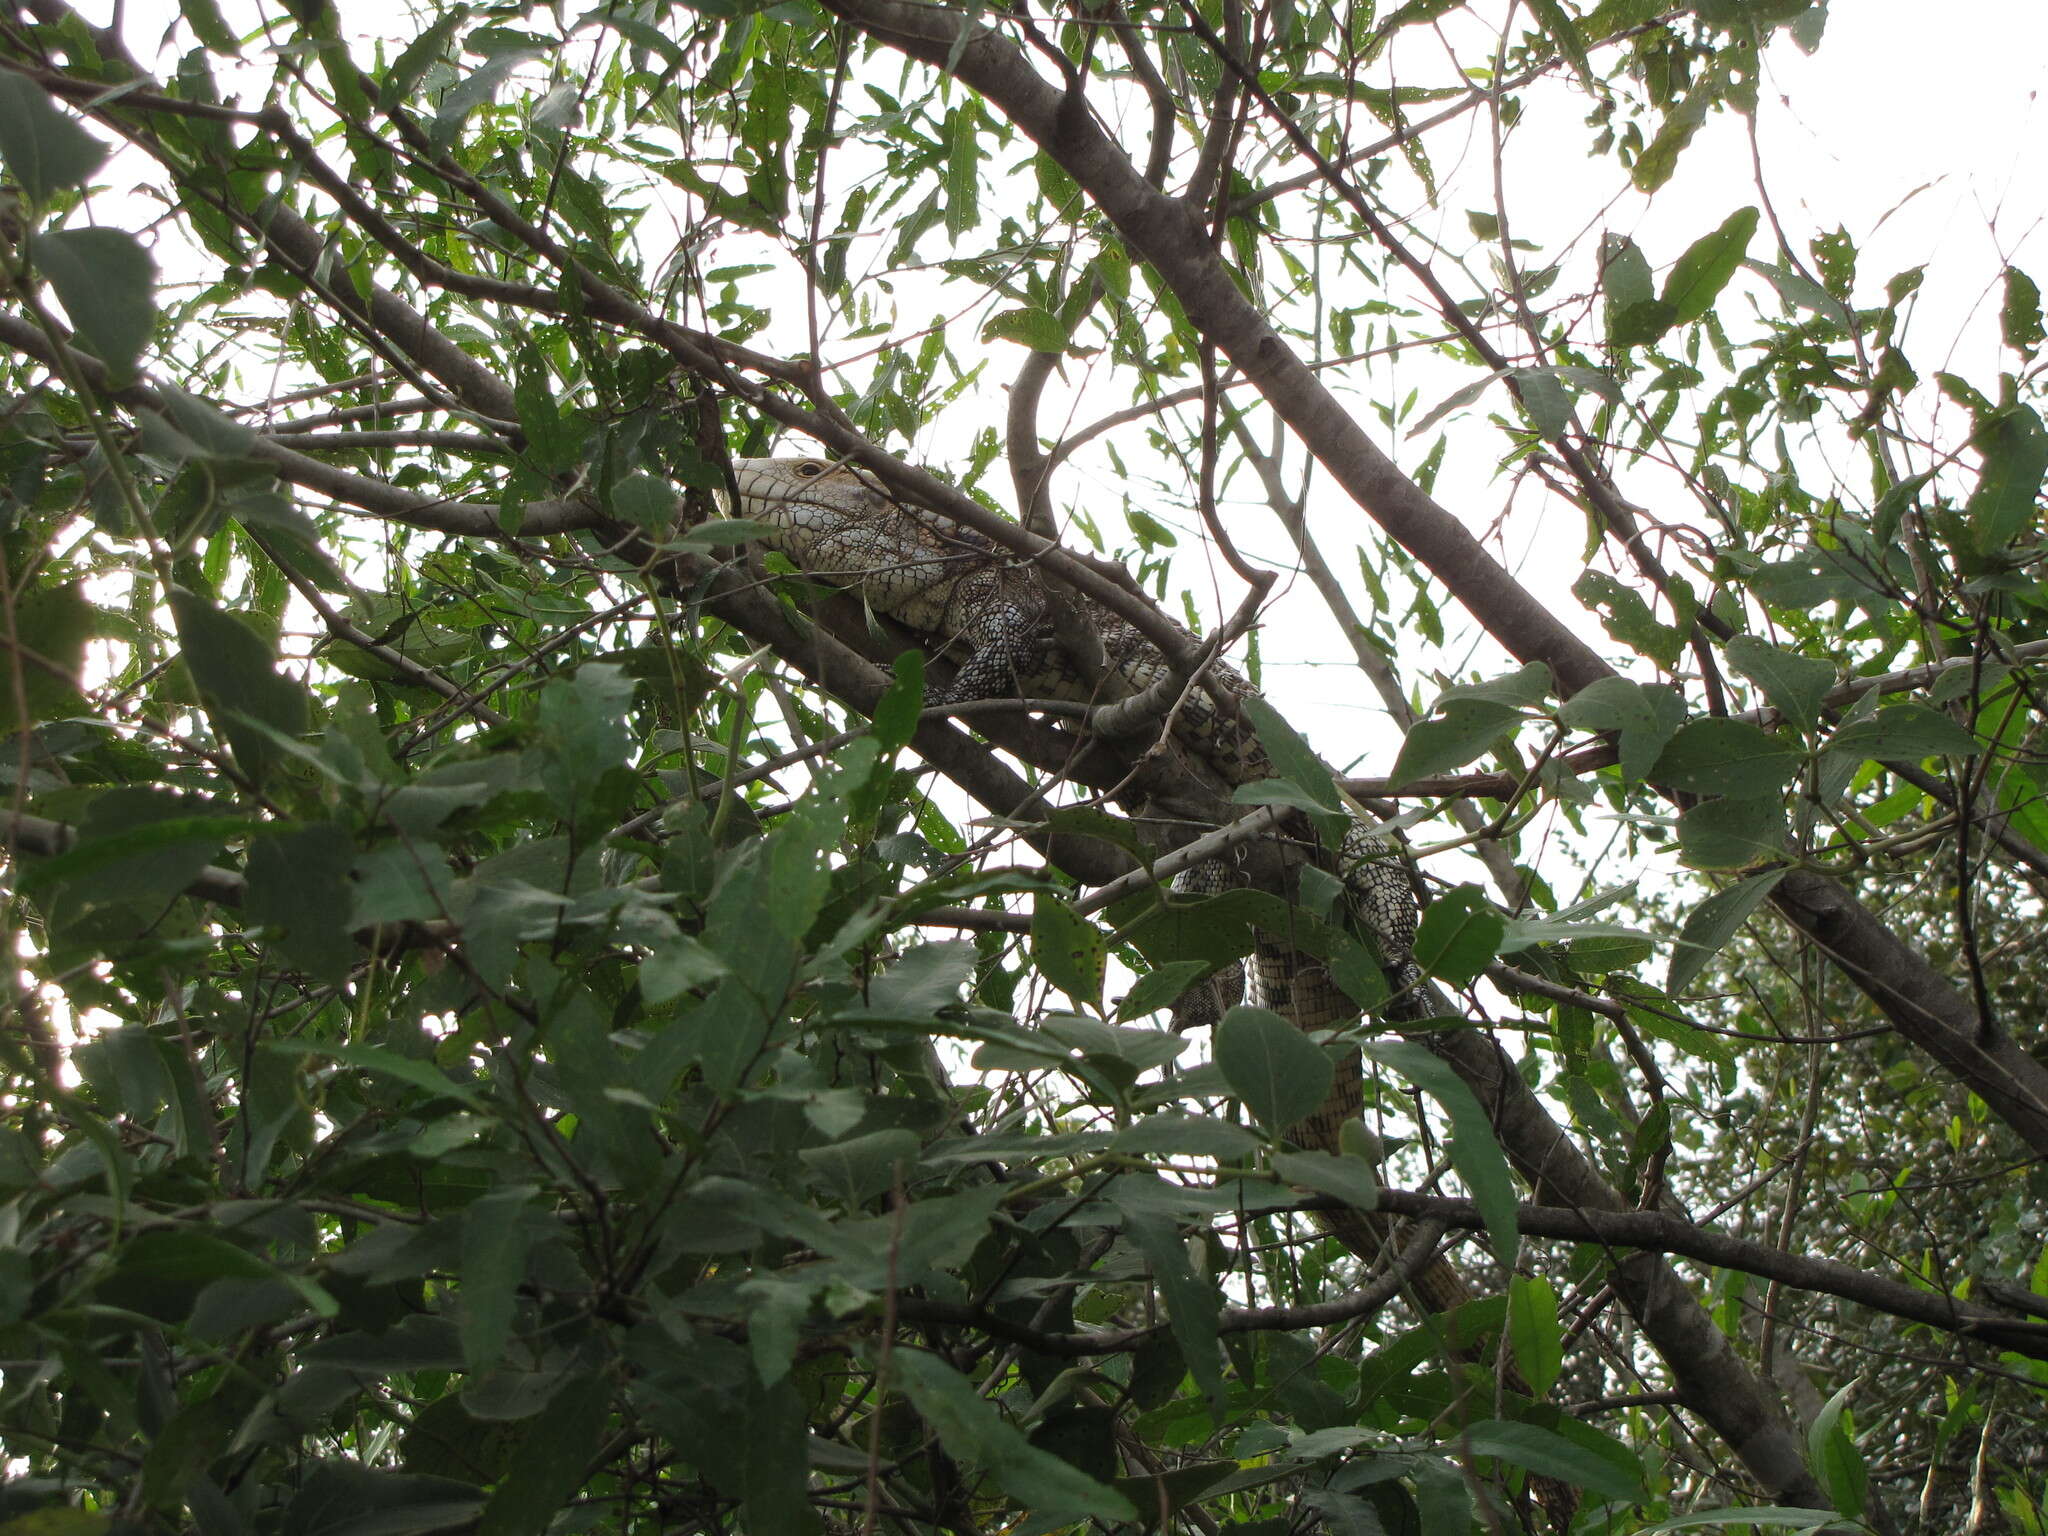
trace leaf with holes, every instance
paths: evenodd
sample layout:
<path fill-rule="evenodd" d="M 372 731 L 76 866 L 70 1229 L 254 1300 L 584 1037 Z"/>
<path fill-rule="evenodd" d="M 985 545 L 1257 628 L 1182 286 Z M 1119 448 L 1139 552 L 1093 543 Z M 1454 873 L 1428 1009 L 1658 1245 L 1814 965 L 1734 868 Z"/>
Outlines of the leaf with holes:
<path fill-rule="evenodd" d="M 1041 891 L 1034 898 L 1031 938 L 1032 957 L 1046 977 L 1082 1006 L 1100 1007 L 1106 965 L 1107 945 L 1105 934 L 1058 897 Z"/>

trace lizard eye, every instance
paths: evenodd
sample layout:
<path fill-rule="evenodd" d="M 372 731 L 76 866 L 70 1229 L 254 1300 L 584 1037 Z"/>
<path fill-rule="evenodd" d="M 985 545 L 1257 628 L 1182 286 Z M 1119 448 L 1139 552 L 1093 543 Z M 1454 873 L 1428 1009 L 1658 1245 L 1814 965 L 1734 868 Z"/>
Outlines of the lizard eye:
<path fill-rule="evenodd" d="M 794 466 L 793 473 L 799 478 L 807 479 L 819 477 L 825 472 L 824 466 L 814 461 L 800 461 Z"/>

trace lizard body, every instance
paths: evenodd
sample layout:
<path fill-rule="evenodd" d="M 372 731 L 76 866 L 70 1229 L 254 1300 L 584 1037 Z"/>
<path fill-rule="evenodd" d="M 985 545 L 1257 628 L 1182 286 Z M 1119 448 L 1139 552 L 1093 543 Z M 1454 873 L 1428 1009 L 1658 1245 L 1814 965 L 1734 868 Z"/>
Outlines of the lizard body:
<path fill-rule="evenodd" d="M 1068 597 L 1103 646 L 1104 676 L 1092 685 L 1067 656 L 1054 634 L 1043 578 L 1033 566 L 969 529 L 900 500 L 856 466 L 819 459 L 770 458 L 734 460 L 738 516 L 765 526 L 763 541 L 810 575 L 856 592 L 874 609 L 962 654 L 954 682 L 927 695 L 937 705 L 1011 694 L 1099 705 L 1145 693 L 1169 674 L 1165 659 L 1131 624 L 1085 596 Z M 1356 912 L 1372 936 L 1397 994 L 1409 994 L 1420 978 L 1410 955 L 1417 914 L 1407 880 L 1385 840 L 1355 825 L 1335 856 Z M 1261 942 L 1250 969 L 1251 1001 L 1281 1013 L 1302 1029 L 1328 1028 L 1356 1010 L 1318 961 L 1276 942 Z M 1185 688 L 1172 712 L 1174 737 L 1234 786 L 1274 776 L 1273 764 L 1248 723 L 1199 685 Z M 1355 1052 L 1348 1057 L 1326 1102 L 1288 1134 L 1297 1145 L 1337 1153 L 1342 1124 L 1363 1111 L 1362 1068 Z M 1390 1228 L 1383 1217 L 1345 1211 L 1327 1219 L 1333 1233 L 1368 1261 L 1383 1255 Z M 1435 1311 L 1470 1301 L 1473 1293 L 1440 1261 L 1418 1278 L 1415 1291 Z M 1241 674 L 1220 660 L 1211 663 L 1202 682 L 1229 701 L 1255 691 Z M 1182 893 L 1220 890 L 1228 877 L 1219 864 L 1189 870 L 1174 885 Z"/>
<path fill-rule="evenodd" d="M 1172 738 L 1235 787 L 1275 776 L 1273 763 L 1237 704 L 1255 693 L 1248 679 L 1220 659 L 1209 660 L 1198 679 L 1176 679 L 1166 658 L 1133 624 L 1083 593 L 1061 596 L 1101 650 L 1086 672 L 1062 645 L 1039 568 L 979 533 L 900 499 L 855 465 L 808 457 L 734 460 L 736 515 L 764 525 L 764 540 L 811 576 L 858 593 L 870 607 L 930 639 L 932 652 L 960 651 L 953 682 L 927 694 L 939 705 L 1013 695 L 1098 706 L 1142 698 L 1145 724 L 1168 719 Z M 1355 915 L 1373 940 L 1393 991 L 1389 1017 L 1417 1019 L 1445 1006 L 1412 959 L 1417 914 L 1413 894 L 1389 842 L 1354 822 L 1332 855 Z M 1250 1001 L 1279 1013 L 1303 1030 L 1328 1029 L 1357 1011 L 1320 961 L 1267 934 L 1257 940 L 1246 989 Z M 1362 1055 L 1354 1048 L 1341 1053 L 1329 1096 L 1288 1133 L 1288 1139 L 1304 1148 L 1341 1154 L 1343 1125 L 1362 1115 Z M 1317 1215 L 1320 1224 L 1361 1259 L 1374 1264 L 1392 1251 L 1395 1224 L 1381 1213 L 1347 1208 Z M 1408 1282 L 1412 1296 L 1430 1312 L 1449 1312 L 1475 1299 L 1473 1291 L 1450 1264 L 1438 1256 Z M 1577 1497 L 1569 1487 L 1538 1475 L 1529 1486 L 1558 1531 L 1569 1527 Z M 1230 882 L 1225 866 L 1213 859 L 1186 871 L 1172 883 L 1180 893 L 1219 891 Z M 1223 997 L 1186 993 L 1179 1024 L 1214 1021 Z M 1529 1390 L 1510 1362 L 1502 1379 L 1519 1392 Z"/>

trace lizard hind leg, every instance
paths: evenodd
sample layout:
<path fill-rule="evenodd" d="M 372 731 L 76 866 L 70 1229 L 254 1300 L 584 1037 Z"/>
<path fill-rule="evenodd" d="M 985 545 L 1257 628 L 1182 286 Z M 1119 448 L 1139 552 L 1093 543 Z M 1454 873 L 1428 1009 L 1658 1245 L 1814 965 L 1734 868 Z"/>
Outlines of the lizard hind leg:
<path fill-rule="evenodd" d="M 942 707 L 984 699 L 1029 696 L 1047 670 L 1045 658 L 1055 644 L 1035 613 L 996 594 L 987 594 L 984 601 L 972 601 L 976 594 L 963 593 L 970 601 L 970 609 L 957 629 L 957 637 L 971 648 L 950 683 L 927 691 L 927 704 Z"/>

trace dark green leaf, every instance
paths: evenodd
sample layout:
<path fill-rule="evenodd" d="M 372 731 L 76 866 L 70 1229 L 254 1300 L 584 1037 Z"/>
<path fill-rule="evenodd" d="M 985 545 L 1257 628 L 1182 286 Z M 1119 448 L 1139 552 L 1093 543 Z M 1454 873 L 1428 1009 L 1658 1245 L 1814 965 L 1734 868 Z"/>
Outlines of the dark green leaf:
<path fill-rule="evenodd" d="M 1683 861 L 1695 869 L 1740 869 L 1773 859 L 1785 852 L 1787 836 L 1785 806 L 1776 795 L 1720 797 L 1690 806 L 1679 816 L 1678 841 Z"/>
<path fill-rule="evenodd" d="M 1609 236 L 1603 246 L 1602 284 L 1605 295 L 1604 315 L 1607 345 L 1618 349 L 1653 343 L 1676 323 L 1676 308 L 1667 300 L 1654 297 L 1649 263 L 1632 238 Z"/>
<path fill-rule="evenodd" d="M 305 690 L 295 681 L 277 674 L 269 646 L 237 618 L 220 611 L 203 597 L 181 588 L 171 590 L 170 601 L 186 663 L 205 703 L 245 772 L 260 781 L 282 761 L 282 750 L 259 726 L 295 738 L 305 730 L 308 710 Z"/>
<path fill-rule="evenodd" d="M 41 204 L 56 192 L 84 184 L 107 157 L 106 147 L 53 104 L 49 96 L 26 76 L 11 70 L 0 70 L 0 160 L 31 200 Z"/>
<path fill-rule="evenodd" d="M 2039 289 L 2028 275 L 2016 267 L 2008 267 L 2004 275 L 2004 297 L 2001 309 L 2002 334 L 2007 345 L 2031 357 L 2044 340 L 2043 314 Z"/>
<path fill-rule="evenodd" d="M 1665 786 L 1702 794 L 1760 796 L 1780 792 L 1797 776 L 1803 755 L 1796 745 L 1747 722 L 1722 718 L 1704 718 L 1689 722 L 1677 731 L 1652 768 L 1651 780 Z"/>
<path fill-rule="evenodd" d="M 1632 1502 L 1643 1497 L 1642 1467 L 1617 1443 L 1613 1455 L 1603 1455 L 1540 1425 L 1493 1420 L 1473 1425 L 1463 1432 L 1464 1445 L 1472 1454 L 1492 1457 L 1586 1489 L 1605 1499 Z"/>
<path fill-rule="evenodd" d="M 1563 433 L 1569 423 L 1574 397 L 1561 381 L 1557 369 L 1523 369 L 1510 375 L 1522 405 L 1531 423 L 1542 436 L 1553 439 Z"/>
<path fill-rule="evenodd" d="M 582 1484 L 589 1464 L 602 1442 L 610 1419 L 611 1387 L 602 1377 L 584 1376 L 563 1387 L 529 1426 L 508 1474 L 493 1493 L 477 1526 L 478 1536 L 539 1536 Z"/>
<path fill-rule="evenodd" d="M 899 1348 L 891 1358 L 899 1385 L 950 1452 L 964 1463 L 987 1471 L 1006 1492 L 1025 1507 L 1056 1518 L 1077 1519 L 1095 1516 L 1110 1520 L 1130 1520 L 1136 1515 L 1126 1498 L 1063 1461 L 1031 1445 L 966 1379 L 933 1355 L 920 1350 Z"/>
<path fill-rule="evenodd" d="M 348 1461 L 317 1462 L 302 1472 L 298 1491 L 282 1515 L 282 1525 L 296 1536 L 425 1536 L 429 1533 L 464 1528 L 473 1523 L 484 1500 L 474 1487 L 443 1478 L 395 1474 Z"/>
<path fill-rule="evenodd" d="M 536 1193 L 531 1187 L 517 1186 L 495 1192 L 472 1204 L 463 1215 L 462 1262 L 459 1293 L 462 1304 L 461 1332 L 465 1365 L 475 1373 L 496 1367 L 510 1338 L 517 1295 L 532 1235 L 524 1216 Z"/>
<path fill-rule="evenodd" d="M 404 1056 L 386 1047 L 369 1044 L 330 1044 L 301 1040 L 281 1040 L 273 1043 L 273 1049 L 286 1054 L 324 1057 L 364 1072 L 392 1078 L 422 1089 L 434 1096 L 454 1099 L 479 1108 L 472 1088 L 451 1079 L 432 1063 Z"/>
<path fill-rule="evenodd" d="M 893 665 L 894 680 L 884 692 L 871 717 L 877 743 L 886 752 L 894 752 L 908 745 L 918 726 L 925 696 L 924 658 L 920 650 L 910 649 L 899 654 Z"/>
<path fill-rule="evenodd" d="M 2038 522 L 2037 502 L 2048 467 L 2048 430 L 2032 407 L 2022 404 L 1998 411 L 1979 422 L 1971 442 L 1983 459 L 1979 483 L 1966 508 L 1978 549 L 1987 553 L 2000 548 Z"/>
<path fill-rule="evenodd" d="M 1762 688 L 1767 698 L 1790 723 L 1802 730 L 1812 730 L 1819 722 L 1821 705 L 1836 679 L 1834 663 L 1784 650 L 1753 636 L 1739 634 L 1729 641 L 1725 650 L 1735 670 Z"/>
<path fill-rule="evenodd" d="M 1223 1299 L 1213 1284 L 1193 1272 L 1187 1246 L 1174 1224 L 1129 1198 L 1133 1184 L 1146 1176 L 1128 1174 L 1108 1190 L 1109 1199 L 1123 1211 L 1123 1231 L 1145 1257 L 1166 1306 L 1169 1322 L 1188 1368 L 1207 1399 L 1216 1422 L 1223 1422 L 1227 1401 L 1217 1325 Z"/>
<path fill-rule="evenodd" d="M 1883 706 L 1874 717 L 1846 723 L 1826 744 L 1827 753 L 1857 759 L 1902 759 L 1913 761 L 1936 756 L 1974 757 L 1984 751 L 1984 745 L 1947 715 L 1915 701 Z"/>
<path fill-rule="evenodd" d="M 1453 1165 L 1470 1192 L 1486 1224 L 1494 1254 L 1504 1266 L 1512 1268 L 1519 1246 L 1514 1184 L 1481 1102 L 1446 1062 L 1421 1045 L 1396 1041 L 1377 1041 L 1365 1046 L 1367 1054 L 1400 1073 L 1443 1107 L 1452 1122 L 1449 1149 Z"/>
<path fill-rule="evenodd" d="M 1395 788 L 1464 766 L 1488 751 L 1519 722 L 1520 714 L 1514 708 L 1487 700 L 1460 699 L 1449 702 L 1442 717 L 1420 721 L 1409 729 L 1389 776 Z"/>
<path fill-rule="evenodd" d="M 351 901 L 347 877 L 355 856 L 354 842 L 347 829 L 336 822 L 271 830 L 252 840 L 249 847 L 245 910 L 251 922 L 276 931 L 279 949 L 322 982 L 338 983 L 346 976 L 357 952 L 344 920 Z"/>
<path fill-rule="evenodd" d="M 1772 869 L 1714 893 L 1689 911 L 1674 950 L 1664 990 L 1674 995 L 1682 994 L 1709 960 L 1720 951 L 1770 893 L 1784 872 Z"/>
<path fill-rule="evenodd" d="M 110 383 L 119 388 L 135 379 L 137 362 L 155 327 L 154 284 L 156 273 L 155 261 L 134 236 L 113 228 L 81 228 L 45 234 L 33 247 L 37 266 L 46 275 L 87 348 L 106 364 Z"/>

